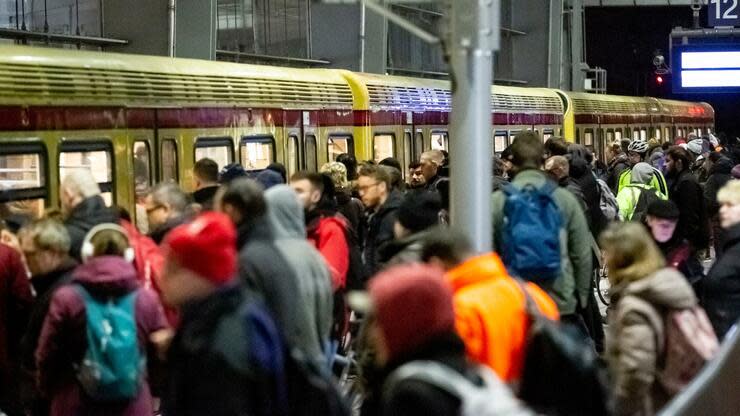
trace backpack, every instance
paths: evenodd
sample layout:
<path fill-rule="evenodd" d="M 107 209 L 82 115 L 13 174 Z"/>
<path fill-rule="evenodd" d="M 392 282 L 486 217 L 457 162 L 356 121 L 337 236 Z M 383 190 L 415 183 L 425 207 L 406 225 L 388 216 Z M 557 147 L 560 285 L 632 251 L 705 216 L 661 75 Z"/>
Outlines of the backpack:
<path fill-rule="evenodd" d="M 522 282 L 517 280 L 526 300 L 526 309 L 530 322 L 527 334 L 527 340 L 518 397 L 536 411 L 545 414 L 574 415 L 611 415 L 611 402 L 606 374 L 592 345 L 575 326 L 561 324 L 542 315 Z"/>
<path fill-rule="evenodd" d="M 510 184 L 504 186 L 503 191 L 505 195 L 502 254 L 503 261 L 511 275 L 534 281 L 550 281 L 555 279 L 561 274 L 561 249 L 560 234 L 563 222 L 561 213 L 553 197 L 553 192 L 558 188 L 554 182 L 548 180 L 540 189 L 532 185 L 525 185 L 522 189 Z"/>
<path fill-rule="evenodd" d="M 346 277 L 346 291 L 359 290 L 364 290 L 367 277 L 365 268 L 362 257 L 362 251 L 360 245 L 360 241 L 354 229 L 346 218 L 338 212 L 337 216 L 341 217 L 344 222 L 345 235 L 349 251 L 349 265 Z"/>
<path fill-rule="evenodd" d="M 481 366 L 477 367 L 477 373 L 484 382 L 482 386 L 476 385 L 456 371 L 446 365 L 433 361 L 412 361 L 401 366 L 392 373 L 383 386 L 384 396 L 388 397 L 401 381 L 410 379 L 424 382 L 440 389 L 457 398 L 461 403 L 461 408 L 458 414 L 462 416 L 488 416 L 529 415 L 533 414 L 522 403 L 517 400 L 506 385 L 488 368 Z"/>
<path fill-rule="evenodd" d="M 648 208 L 651 203 L 661 199 L 656 190 L 649 186 L 641 186 L 629 185 L 625 188 L 640 189 L 640 194 L 634 208 L 630 221 L 642 223 L 646 217 Z"/>
<path fill-rule="evenodd" d="M 605 181 L 601 179 L 597 179 L 600 201 L 600 209 L 609 222 L 619 220 L 619 207 L 615 196 Z"/>
<path fill-rule="evenodd" d="M 97 401 L 126 401 L 137 397 L 145 369 L 145 356 L 141 353 L 138 343 L 135 315 L 135 304 L 138 290 L 116 298 L 99 299 L 94 297 L 82 286 L 78 284 L 78 289 L 83 299 L 86 316 L 86 327 L 87 349 L 81 362 L 75 366 L 77 379 L 88 396 Z"/>
<path fill-rule="evenodd" d="M 712 326 L 704 310 L 697 306 L 692 308 L 668 312 L 665 322 L 664 358 L 662 367 L 659 372 L 658 379 L 667 392 L 672 395 L 680 393 L 699 372 L 703 367 L 719 351 L 719 343 Z"/>

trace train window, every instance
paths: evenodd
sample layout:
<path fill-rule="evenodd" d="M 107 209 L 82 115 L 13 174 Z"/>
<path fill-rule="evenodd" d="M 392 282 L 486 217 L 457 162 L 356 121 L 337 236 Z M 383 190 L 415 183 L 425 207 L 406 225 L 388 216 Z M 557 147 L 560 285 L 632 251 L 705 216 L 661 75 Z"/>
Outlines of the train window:
<path fill-rule="evenodd" d="M 100 188 L 102 197 L 109 206 L 113 203 L 113 174 L 114 170 L 111 144 L 107 142 L 76 142 L 74 143 L 63 143 L 61 149 L 59 156 L 59 177 L 62 181 L 65 176 L 75 170 L 82 169 L 86 169 L 90 171 Z"/>
<path fill-rule="evenodd" d="M 636 140 L 640 138 L 640 131 L 636 129 L 632 131 L 632 136 L 633 140 Z"/>
<path fill-rule="evenodd" d="M 328 139 L 327 156 L 329 161 L 335 161 L 337 156 L 344 153 L 354 155 L 354 148 L 353 139 L 351 135 L 330 135 Z"/>
<path fill-rule="evenodd" d="M 668 127 L 664 128 L 664 141 L 670 141 L 670 131 Z"/>
<path fill-rule="evenodd" d="M 142 233 L 146 234 L 149 232 L 148 221 L 144 204 L 144 199 L 149 190 L 152 181 L 151 174 L 151 161 L 149 144 L 145 141 L 135 141 L 133 149 L 133 183 L 135 195 L 135 206 L 136 210 L 134 214 L 137 228 Z"/>
<path fill-rule="evenodd" d="M 507 131 L 496 131 L 494 137 L 493 150 L 495 154 L 501 153 L 506 148 L 507 144 Z"/>
<path fill-rule="evenodd" d="M 623 136 L 622 133 L 623 132 L 619 129 L 616 129 L 614 135 L 615 133 L 615 139 L 619 141 L 621 141 Z"/>
<path fill-rule="evenodd" d="M 684 136 L 683 129 L 678 129 L 678 133 L 677 136 L 683 138 Z"/>
<path fill-rule="evenodd" d="M 593 129 L 586 129 L 584 133 L 584 145 L 588 147 L 589 146 L 593 146 L 593 138 L 594 132 L 593 134 Z"/>
<path fill-rule="evenodd" d="M 661 141 L 662 137 L 662 133 L 660 128 L 656 128 L 654 131 L 655 137 L 658 141 Z"/>
<path fill-rule="evenodd" d="M 233 162 L 233 140 L 229 137 L 219 137 L 217 138 L 197 138 L 195 144 L 195 162 L 205 158 L 213 159 L 218 165 L 219 169 Z M 247 169 L 244 161 L 242 161 L 243 166 Z"/>
<path fill-rule="evenodd" d="M 698 135 L 701 136 L 703 135 L 703 129 L 699 128 L 698 131 Z"/>
<path fill-rule="evenodd" d="M 614 130 L 612 129 L 608 129 L 606 132 L 606 141 L 608 145 L 612 145 L 610 144 L 614 142 Z"/>
<path fill-rule="evenodd" d="M 47 190 L 46 163 L 46 150 L 41 143 L 19 145 L 5 144 L 0 148 L 0 203 L 0 220 L 10 215 L 19 214 L 36 218 L 43 214 L 44 202 L 48 194 Z"/>
<path fill-rule="evenodd" d="M 240 158 L 242 166 L 247 170 L 260 170 L 265 169 L 268 165 L 274 161 L 274 138 L 271 136 L 247 136 L 241 138 L 240 147 Z"/>
<path fill-rule="evenodd" d="M 641 140 L 647 140 L 647 130 L 643 128 L 643 129 L 640 130 L 640 136 L 639 136 Z"/>
<path fill-rule="evenodd" d="M 316 137 L 313 135 L 306 135 L 305 138 L 304 151 L 305 169 L 309 171 L 314 172 L 318 170 L 317 161 L 317 148 Z"/>
<path fill-rule="evenodd" d="M 432 150 L 448 150 L 448 145 L 449 140 L 447 132 L 432 132 L 431 137 L 431 146 Z"/>
<path fill-rule="evenodd" d="M 423 133 L 418 131 L 415 135 L 414 142 L 414 161 L 419 160 L 424 150 L 423 137 Z"/>
<path fill-rule="evenodd" d="M 373 151 L 374 159 L 376 163 L 377 163 L 388 157 L 395 157 L 394 147 L 395 137 L 393 134 L 377 134 L 374 136 Z"/>
<path fill-rule="evenodd" d="M 300 170 L 299 160 L 298 141 L 298 137 L 295 135 L 289 135 L 287 142 L 287 163 L 288 173 L 292 175 L 294 173 Z"/>
<path fill-rule="evenodd" d="M 554 130 L 552 129 L 544 129 L 543 132 L 543 142 L 545 142 L 551 138 L 554 134 Z"/>
<path fill-rule="evenodd" d="M 160 177 L 162 182 L 178 182 L 178 163 L 177 146 L 174 139 L 164 139 L 161 143 L 160 153 L 161 163 L 161 175 Z"/>

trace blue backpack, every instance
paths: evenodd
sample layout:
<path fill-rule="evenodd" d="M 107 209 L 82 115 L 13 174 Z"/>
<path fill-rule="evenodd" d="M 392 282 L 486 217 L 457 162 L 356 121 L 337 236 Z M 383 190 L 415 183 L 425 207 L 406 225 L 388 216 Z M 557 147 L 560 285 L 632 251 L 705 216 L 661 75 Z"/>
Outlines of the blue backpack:
<path fill-rule="evenodd" d="M 86 394 L 91 398 L 98 401 L 125 401 L 137 397 L 142 380 L 145 364 L 145 359 L 139 349 L 135 316 L 135 303 L 137 291 L 115 298 L 96 299 L 83 287 L 79 285 L 79 290 L 84 302 L 86 314 L 86 327 L 87 349 L 81 363 L 76 366 L 77 378 Z"/>
<path fill-rule="evenodd" d="M 511 275 L 532 281 L 539 282 L 555 280 L 561 274 L 561 253 L 560 232 L 563 220 L 559 209 L 553 197 L 553 193 L 558 185 L 548 180 L 540 189 L 532 185 L 528 185 L 521 189 L 509 184 L 503 188 L 505 196 L 502 253 L 503 261 Z"/>

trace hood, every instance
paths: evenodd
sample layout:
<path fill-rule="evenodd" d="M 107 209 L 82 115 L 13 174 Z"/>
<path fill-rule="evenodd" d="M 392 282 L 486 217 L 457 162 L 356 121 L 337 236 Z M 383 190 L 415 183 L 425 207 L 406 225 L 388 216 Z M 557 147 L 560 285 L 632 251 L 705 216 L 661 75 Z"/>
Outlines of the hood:
<path fill-rule="evenodd" d="M 727 157 L 722 157 L 714 163 L 710 169 L 709 174 L 723 174 L 727 175 L 731 174 L 732 170 L 734 166 L 733 162 Z"/>
<path fill-rule="evenodd" d="M 469 259 L 447 273 L 447 278 L 451 285 L 454 292 L 464 287 L 483 281 L 503 278 L 509 276 L 499 256 L 495 253 L 490 253 Z"/>
<path fill-rule="evenodd" d="M 277 171 L 267 169 L 262 171 L 256 176 L 255 180 L 266 190 L 278 185 L 284 184 L 283 177 Z"/>
<path fill-rule="evenodd" d="M 640 162 L 633 167 L 631 173 L 631 182 L 634 183 L 645 184 L 649 184 L 652 179 L 654 172 L 653 167 L 649 164 L 644 162 Z"/>
<path fill-rule="evenodd" d="M 81 265 L 73 272 L 73 282 L 81 284 L 91 292 L 108 294 L 123 293 L 127 293 L 138 287 L 137 273 L 133 265 L 120 256 L 101 256 L 90 259 L 88 262 Z"/>
<path fill-rule="evenodd" d="M 570 162 L 570 169 L 569 173 L 570 177 L 575 178 L 580 178 L 585 175 L 589 173 L 589 166 L 588 162 L 584 159 L 580 157 L 573 157 Z"/>
<path fill-rule="evenodd" d="M 276 185 L 265 192 L 265 198 L 268 207 L 267 212 L 267 218 L 271 229 L 276 239 L 293 238 L 306 239 L 306 233 L 304 219 L 304 210 L 299 201 L 294 191 L 288 185 Z"/>
<path fill-rule="evenodd" d="M 115 214 L 105 204 L 103 199 L 100 195 L 96 195 L 83 200 L 70 211 L 68 221 L 73 221 L 81 226 L 89 228 L 102 223 L 116 223 L 118 222 Z"/>
<path fill-rule="evenodd" d="M 687 280 L 681 273 L 672 268 L 664 268 L 643 279 L 628 284 L 624 290 L 622 295 L 631 295 L 639 297 L 655 305 L 667 308 L 683 309 L 695 306 L 697 302 L 694 292 Z"/>

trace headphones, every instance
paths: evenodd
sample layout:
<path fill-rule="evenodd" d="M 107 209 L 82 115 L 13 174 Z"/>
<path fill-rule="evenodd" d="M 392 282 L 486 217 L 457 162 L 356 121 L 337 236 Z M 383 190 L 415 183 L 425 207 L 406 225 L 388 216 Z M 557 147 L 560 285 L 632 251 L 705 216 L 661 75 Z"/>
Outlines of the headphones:
<path fill-rule="evenodd" d="M 81 249 L 81 257 L 84 263 L 94 256 L 94 247 L 91 241 L 97 233 L 107 230 L 112 231 L 116 231 L 122 234 L 126 239 L 130 246 L 125 249 L 123 257 L 127 262 L 132 263 L 135 258 L 135 254 L 134 250 L 130 245 L 130 241 L 127 233 L 124 228 L 119 225 L 112 223 L 104 223 L 95 226 L 85 235 Z"/>

